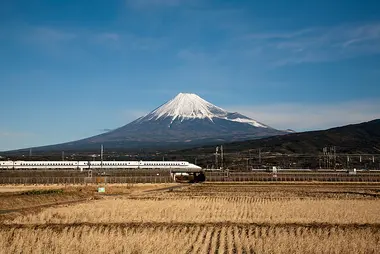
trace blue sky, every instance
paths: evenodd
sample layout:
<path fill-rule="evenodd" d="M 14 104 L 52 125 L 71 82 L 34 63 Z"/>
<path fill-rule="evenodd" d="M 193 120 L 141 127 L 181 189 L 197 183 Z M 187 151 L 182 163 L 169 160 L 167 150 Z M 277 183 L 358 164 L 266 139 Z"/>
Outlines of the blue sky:
<path fill-rule="evenodd" d="M 109 1 L 100 0 L 86 1 L 69 0 L 63 1 L 33 1 L 4 0 L 0 2 L 0 114 L 2 121 L 0 127 L 0 151 L 5 150 L 64 142 L 102 133 L 103 129 L 112 129 L 126 124 L 170 99 L 180 92 L 192 92 L 229 111 L 237 111 L 279 129 L 291 128 L 298 131 L 319 129 L 380 118 L 380 2 L 371 0 L 299 1 L 294 0 L 274 1 L 139 0 Z"/>

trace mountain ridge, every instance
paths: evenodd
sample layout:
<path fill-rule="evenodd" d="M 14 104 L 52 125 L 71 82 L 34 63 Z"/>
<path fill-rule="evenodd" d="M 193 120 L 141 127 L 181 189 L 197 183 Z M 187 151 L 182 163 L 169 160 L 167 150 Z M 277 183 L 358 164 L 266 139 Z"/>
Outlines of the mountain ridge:
<path fill-rule="evenodd" d="M 90 149 L 97 150 L 100 144 L 104 144 L 110 149 L 117 148 L 134 149 L 168 147 L 173 146 L 182 147 L 195 146 L 210 143 L 238 141 L 286 134 L 286 131 L 277 130 L 269 126 L 236 112 L 229 112 L 219 107 L 214 105 L 195 94 L 189 93 L 179 93 L 177 96 L 158 107 L 146 115 L 139 118 L 123 126 L 101 134 L 87 138 L 55 145 L 51 145 L 32 148 L 36 151 L 41 150 L 83 150 Z"/>
<path fill-rule="evenodd" d="M 290 133 L 285 135 L 269 137 L 257 140 L 239 141 L 238 142 L 224 143 L 228 148 L 229 153 L 237 151 L 242 152 L 246 150 L 259 148 L 271 153 L 292 154 L 302 153 L 303 154 L 316 154 L 321 153 L 323 148 L 333 146 L 337 147 L 337 152 L 344 153 L 380 153 L 380 119 L 375 119 L 370 121 L 331 128 L 326 130 L 311 131 L 296 133 Z M 214 147 L 205 146 L 188 150 L 192 152 L 211 152 L 216 148 Z"/>

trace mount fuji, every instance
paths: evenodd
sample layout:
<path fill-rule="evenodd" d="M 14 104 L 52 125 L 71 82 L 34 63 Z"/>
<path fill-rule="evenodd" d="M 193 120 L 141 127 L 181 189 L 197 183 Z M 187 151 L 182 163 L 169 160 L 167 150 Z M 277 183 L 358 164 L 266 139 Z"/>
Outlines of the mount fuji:
<path fill-rule="evenodd" d="M 57 145 L 41 147 L 39 148 L 43 150 L 90 150 L 94 148 L 99 149 L 99 145 L 103 143 L 106 148 L 121 149 L 132 149 L 178 148 L 225 142 L 240 141 L 286 134 L 290 132 L 277 130 L 255 120 L 236 112 L 232 113 L 225 110 L 212 104 L 195 94 L 189 93 L 179 93 L 177 96 L 167 102 L 146 115 L 124 126 L 102 134 L 88 138 L 80 140 Z"/>

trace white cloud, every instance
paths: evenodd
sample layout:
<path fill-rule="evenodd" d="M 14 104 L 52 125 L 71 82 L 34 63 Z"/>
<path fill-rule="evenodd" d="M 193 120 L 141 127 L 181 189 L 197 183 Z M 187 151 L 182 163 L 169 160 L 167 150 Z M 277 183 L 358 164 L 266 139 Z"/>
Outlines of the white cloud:
<path fill-rule="evenodd" d="M 213 43 L 212 47 L 181 46 L 177 53 L 178 58 L 189 63 L 193 63 L 197 65 L 241 65 L 245 66 L 254 65 L 259 65 L 260 67 L 269 68 L 306 63 L 331 62 L 365 56 L 380 54 L 380 22 L 372 22 L 374 23 L 346 24 L 328 27 L 311 27 L 298 30 L 266 32 L 261 29 L 256 33 L 241 32 L 240 30 L 234 31 L 235 35 Z M 227 20 L 232 19 L 238 19 L 233 15 L 229 14 Z M 219 17 L 215 20 L 223 19 Z"/>
<path fill-rule="evenodd" d="M 380 118 L 380 101 L 369 100 L 365 101 L 354 101 L 338 103 L 300 104 L 301 103 L 278 104 L 258 105 L 236 106 L 228 106 L 224 107 L 232 111 L 236 111 L 254 119 L 269 125 L 277 129 L 293 129 L 297 131 L 324 129 L 350 124 L 368 121 Z"/>
<path fill-rule="evenodd" d="M 18 131 L 0 130 L 0 151 L 10 150 L 15 149 L 19 149 L 23 147 L 27 147 L 31 146 L 32 143 L 36 141 L 37 137 L 37 135 L 33 133 L 29 132 Z"/>
<path fill-rule="evenodd" d="M 16 138 L 29 137 L 34 135 L 33 133 L 25 132 L 9 131 L 4 130 L 0 130 L 0 138 L 6 137 L 7 138 Z"/>
<path fill-rule="evenodd" d="M 249 42 L 245 46 L 246 53 L 255 49 L 260 48 L 260 57 L 269 61 L 276 66 L 313 62 L 324 62 L 335 61 L 373 54 L 380 54 L 380 23 L 377 22 L 362 24 L 349 24 L 327 27 L 314 27 L 293 31 L 285 31 L 261 33 L 250 33 L 237 40 L 237 43 Z"/>
<path fill-rule="evenodd" d="M 30 33 L 29 38 L 33 41 L 40 43 L 55 43 L 71 41 L 79 36 L 75 33 L 71 32 L 67 32 L 59 29 L 46 27 L 34 27 L 30 29 Z"/>
<path fill-rule="evenodd" d="M 79 33 L 78 29 L 64 28 L 50 27 L 32 26 L 26 25 L 16 29 L 11 39 L 19 41 L 24 44 L 28 47 L 34 47 L 43 53 L 46 53 L 50 56 L 61 58 L 63 58 L 75 56 L 79 56 L 82 52 L 80 48 L 80 42 L 84 39 L 83 33 Z"/>
<path fill-rule="evenodd" d="M 134 8 L 143 8 L 152 7 L 165 6 L 169 7 L 178 6 L 187 3 L 191 3 L 191 1 L 189 0 L 126 0 L 127 6 L 130 6 Z"/>
<path fill-rule="evenodd" d="M 182 49 L 177 53 L 177 57 L 180 59 L 190 62 L 197 62 L 195 63 L 203 62 L 211 60 L 212 57 L 208 55 L 207 56 L 204 52 L 196 51 L 188 49 Z"/>
<path fill-rule="evenodd" d="M 117 33 L 102 33 L 98 34 L 97 38 L 101 41 L 119 41 L 120 37 L 121 36 Z"/>
<path fill-rule="evenodd" d="M 119 33 L 113 32 L 103 32 L 105 33 L 91 34 L 89 35 L 90 39 L 90 41 L 102 46 L 104 46 L 110 49 L 116 50 L 120 50 L 122 47 L 121 36 Z"/>
<path fill-rule="evenodd" d="M 140 36 L 134 34 L 118 32 L 111 32 L 95 34 L 88 32 L 88 36 L 92 42 L 105 46 L 111 49 L 129 51 L 127 50 L 138 51 L 153 51 L 159 49 L 168 44 L 167 38 L 162 37 L 158 37 Z"/>
<path fill-rule="evenodd" d="M 144 116 L 150 112 L 150 110 L 137 110 L 139 109 L 134 110 L 126 109 L 128 110 L 124 110 L 121 114 L 121 121 L 123 125 L 127 124 L 143 116 Z M 118 127 L 120 127 L 119 125 Z"/>

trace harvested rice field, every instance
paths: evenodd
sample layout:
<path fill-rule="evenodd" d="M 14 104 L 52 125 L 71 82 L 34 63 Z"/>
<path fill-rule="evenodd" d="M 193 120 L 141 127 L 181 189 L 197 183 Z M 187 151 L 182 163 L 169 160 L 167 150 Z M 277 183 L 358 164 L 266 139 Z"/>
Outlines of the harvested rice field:
<path fill-rule="evenodd" d="M 34 211 L 9 214 L 1 219 L 0 236 L 0 252 L 7 253 L 380 253 L 380 186 L 373 184 L 289 184 L 217 183 L 205 183 L 169 188 L 148 189 L 150 191 L 127 192 L 119 194 L 99 196 L 79 203 L 45 207 Z"/>

